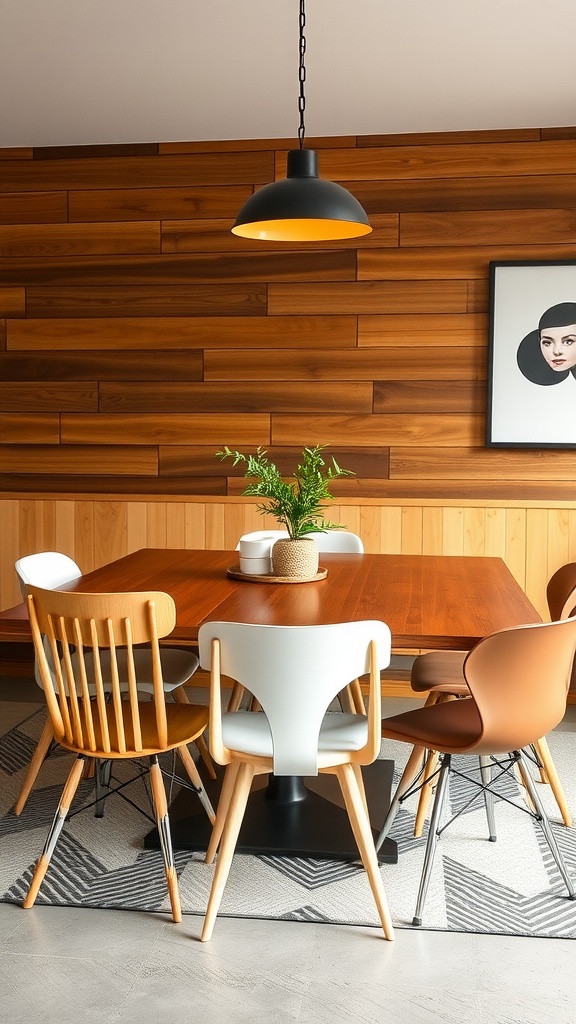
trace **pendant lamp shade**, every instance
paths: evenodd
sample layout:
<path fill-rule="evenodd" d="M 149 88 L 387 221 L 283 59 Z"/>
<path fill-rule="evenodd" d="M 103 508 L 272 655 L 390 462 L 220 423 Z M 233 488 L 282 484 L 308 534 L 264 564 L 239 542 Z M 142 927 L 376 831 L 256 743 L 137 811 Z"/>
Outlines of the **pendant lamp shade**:
<path fill-rule="evenodd" d="M 285 241 L 317 241 L 358 237 L 370 233 L 372 229 L 362 205 L 342 186 L 318 176 L 318 156 L 314 150 L 300 148 L 287 153 L 287 177 L 260 188 L 247 201 L 238 213 L 232 232 L 237 235 L 253 239 Z"/>

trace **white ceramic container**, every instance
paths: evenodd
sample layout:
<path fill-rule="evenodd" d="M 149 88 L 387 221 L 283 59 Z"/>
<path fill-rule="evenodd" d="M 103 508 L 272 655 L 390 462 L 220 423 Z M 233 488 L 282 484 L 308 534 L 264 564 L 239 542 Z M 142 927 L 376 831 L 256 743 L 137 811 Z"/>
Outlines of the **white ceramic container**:
<path fill-rule="evenodd" d="M 238 547 L 240 556 L 239 560 L 241 572 L 253 575 L 269 574 L 271 570 L 271 552 L 273 544 L 278 540 L 279 535 L 288 536 L 288 534 L 281 534 L 277 531 L 256 531 L 245 535 L 240 539 Z"/>

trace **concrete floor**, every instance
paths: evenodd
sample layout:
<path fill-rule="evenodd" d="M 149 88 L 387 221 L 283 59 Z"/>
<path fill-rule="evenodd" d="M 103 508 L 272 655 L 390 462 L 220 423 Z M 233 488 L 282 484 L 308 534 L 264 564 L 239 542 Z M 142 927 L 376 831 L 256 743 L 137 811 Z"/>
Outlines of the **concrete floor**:
<path fill-rule="evenodd" d="M 16 905 L 0 904 L 0 1018 L 4 1024 L 105 1024 L 153 1024 L 178 1018 L 212 1024 L 459 1024 L 576 1024 L 576 999 L 572 974 L 576 951 L 573 940 L 502 937 L 397 929 L 395 943 L 386 943 L 378 930 L 339 926 L 219 918 L 211 943 L 200 944 L 201 917 L 188 916 L 177 926 L 166 915 L 37 906 L 26 912 Z M 6 731 L 29 714 L 33 690 L 13 693 L 9 710 L 4 704 L 0 732 Z M 576 715 L 571 707 L 562 728 L 574 731 Z M 384 714 L 400 711 L 400 701 L 391 701 Z"/>

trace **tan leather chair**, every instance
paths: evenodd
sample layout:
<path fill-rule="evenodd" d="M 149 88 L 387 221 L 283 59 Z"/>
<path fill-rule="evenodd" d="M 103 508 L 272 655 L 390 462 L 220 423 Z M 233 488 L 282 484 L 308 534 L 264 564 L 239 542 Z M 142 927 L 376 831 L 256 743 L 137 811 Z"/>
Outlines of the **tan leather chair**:
<path fill-rule="evenodd" d="M 463 675 L 463 665 L 468 652 L 446 651 L 435 651 L 416 657 L 411 672 L 411 687 L 417 693 L 428 693 L 426 707 L 439 702 L 469 695 L 469 691 Z M 560 568 L 549 580 L 546 595 L 551 620 L 556 621 L 567 618 L 576 612 L 576 563 L 568 563 Z M 564 824 L 569 828 L 573 822 L 566 798 L 545 738 L 541 737 L 534 744 L 534 751 L 541 766 L 540 772 L 542 782 L 549 784 L 558 805 Z M 414 836 L 421 836 L 432 793 L 431 784 L 422 787 L 415 821 Z M 438 760 L 437 755 L 432 751 L 426 754 L 425 779 L 433 778 Z M 576 689 L 576 660 L 572 672 L 572 680 Z"/>
<path fill-rule="evenodd" d="M 29 585 L 27 599 L 36 658 L 55 740 L 63 747 L 77 754 L 60 798 L 54 821 L 39 859 L 23 907 L 33 906 L 88 758 L 106 762 L 122 759 L 148 758 L 153 800 L 174 921 L 182 920 L 177 877 L 171 845 L 166 795 L 157 755 L 173 749 L 177 750 L 187 773 L 212 822 L 215 816 L 187 745 L 202 735 L 208 723 L 208 708 L 187 703 L 166 703 L 160 639 L 172 633 L 177 619 L 173 598 L 163 593 L 87 594 L 45 590 Z M 146 680 L 152 687 L 152 699 L 143 700 L 139 685 L 139 670 L 142 665 L 140 644 L 149 644 Z"/>
<path fill-rule="evenodd" d="M 382 720 L 382 737 L 414 745 L 393 800 L 377 844 L 377 850 L 387 835 L 401 802 L 417 789 L 422 752 L 429 748 L 440 753 L 440 765 L 422 875 L 413 924 L 420 924 L 435 851 L 440 831 L 440 821 L 453 755 L 474 755 L 475 762 L 480 758 L 480 779 L 467 773 L 470 783 L 477 788 L 476 798 L 484 796 L 491 839 L 496 838 L 492 783 L 492 766 L 496 763 L 500 775 L 518 765 L 535 811 L 522 804 L 517 809 L 533 816 L 541 825 L 553 857 L 567 887 L 570 899 L 576 898 L 576 891 L 568 873 L 530 772 L 530 762 L 525 750 L 556 726 L 563 718 L 576 646 L 576 617 L 558 622 L 533 624 L 493 633 L 479 642 L 466 657 L 463 666 L 463 677 L 469 689 L 469 697 L 421 708 Z"/>

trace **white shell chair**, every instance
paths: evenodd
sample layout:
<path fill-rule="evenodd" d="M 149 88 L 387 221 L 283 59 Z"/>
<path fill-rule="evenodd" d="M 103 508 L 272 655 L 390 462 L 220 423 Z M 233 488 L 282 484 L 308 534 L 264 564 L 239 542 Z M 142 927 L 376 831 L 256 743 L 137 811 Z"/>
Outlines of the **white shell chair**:
<path fill-rule="evenodd" d="M 23 597 L 26 599 L 28 584 L 52 590 L 81 577 L 83 573 L 73 559 L 63 553 L 54 551 L 44 551 L 22 557 L 16 561 L 15 567 Z M 175 648 L 163 648 L 161 656 L 165 692 L 171 694 L 178 703 L 189 703 L 184 687 L 199 666 L 199 659 L 194 653 Z M 52 724 L 48 718 L 33 755 L 27 774 L 14 808 L 15 815 L 21 814 L 37 777 L 38 773 L 54 739 Z M 138 670 L 138 687 L 142 692 L 153 693 L 153 678 L 151 656 L 148 647 L 135 651 Z M 216 777 L 204 738 L 199 737 L 196 743 L 211 775 Z M 35 680 L 43 688 L 37 662 L 35 661 Z M 212 811 L 207 797 L 206 810 Z M 47 649 L 48 661 L 51 665 L 51 655 Z"/>
<path fill-rule="evenodd" d="M 307 535 L 315 541 L 319 552 L 336 553 L 364 553 L 364 544 L 358 535 L 346 530 L 330 530 L 326 532 L 314 532 Z M 358 681 L 354 679 L 339 698 L 343 709 L 359 713 L 365 713 L 363 697 Z M 274 537 L 274 540 L 288 538 L 288 532 L 281 530 L 263 530 L 254 532 L 249 535 L 252 539 Z M 228 704 L 228 711 L 237 710 L 240 706 L 244 691 L 242 687 L 238 684 L 233 687 Z M 236 546 L 237 551 L 240 546 L 240 540 Z"/>
<path fill-rule="evenodd" d="M 210 705 L 210 749 L 215 761 L 227 766 L 215 824 L 205 859 L 210 864 L 222 839 L 201 938 L 206 942 L 211 936 L 226 882 L 254 774 L 272 773 L 281 776 L 313 776 L 320 772 L 336 774 L 343 794 L 352 829 L 370 883 L 386 938 L 393 939 L 393 931 L 371 832 L 360 766 L 372 763 L 379 754 L 381 742 L 381 706 L 380 673 L 390 662 L 391 635 L 387 625 L 379 621 L 362 621 L 316 626 L 274 626 L 227 622 L 205 622 L 198 631 L 201 667 L 211 670 Z M 369 714 L 325 713 L 333 698 L 353 679 L 370 672 Z M 254 695 L 264 713 L 245 712 L 223 713 L 221 702 L 221 675 L 235 679 Z"/>
<path fill-rule="evenodd" d="M 349 553 L 364 553 L 364 546 L 362 540 L 358 535 L 347 530 L 330 530 L 325 533 L 319 532 L 314 532 L 307 535 L 315 541 L 319 552 L 338 553 L 336 552 Z"/>

